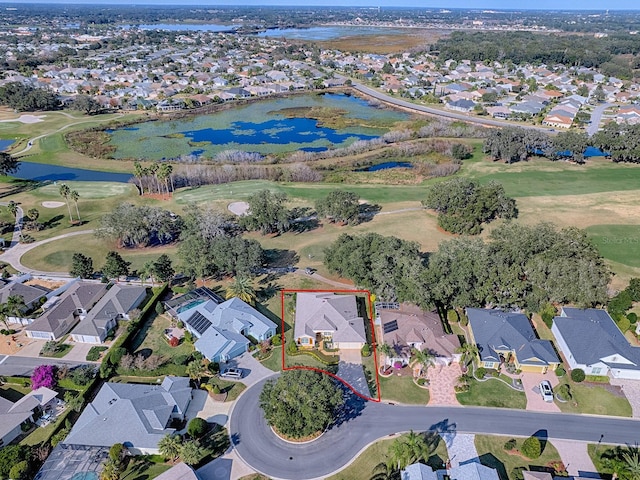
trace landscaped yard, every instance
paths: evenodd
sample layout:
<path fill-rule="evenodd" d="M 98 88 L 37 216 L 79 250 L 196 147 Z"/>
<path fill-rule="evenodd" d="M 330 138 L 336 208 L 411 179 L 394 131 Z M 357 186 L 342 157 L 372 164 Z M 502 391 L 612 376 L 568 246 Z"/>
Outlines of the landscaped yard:
<path fill-rule="evenodd" d="M 382 400 L 397 402 L 403 404 L 415 404 L 424 405 L 428 403 L 430 398 L 428 390 L 420 388 L 413 382 L 413 378 L 409 376 L 401 376 L 393 375 L 387 378 L 380 376 L 379 379 L 380 383 Z"/>
<path fill-rule="evenodd" d="M 407 435 L 402 435 L 391 439 L 379 440 L 367 448 L 357 457 L 353 463 L 339 473 L 325 479 L 326 480 L 370 480 L 372 476 L 375 466 L 386 461 L 390 445 L 396 440 L 404 438 Z M 448 456 L 447 448 L 444 442 L 440 439 L 434 452 L 428 460 L 429 465 L 437 467 L 441 467 Z"/>
<path fill-rule="evenodd" d="M 526 396 L 524 392 L 517 391 L 502 382 L 498 380 L 489 380 L 482 382 L 472 379 L 469 382 L 469 391 L 456 394 L 458 401 L 463 405 L 471 405 L 492 407 L 526 409 Z"/>
<path fill-rule="evenodd" d="M 214 378 L 215 384 L 219 386 L 222 393 L 227 393 L 226 401 L 233 401 L 247 388 L 243 383 L 225 380 L 221 378 Z"/>
<path fill-rule="evenodd" d="M 625 417 L 632 417 L 632 409 L 627 399 L 610 392 L 604 387 L 596 384 L 576 383 L 570 380 L 567 374 L 561 379 L 561 383 L 569 383 L 573 399 L 565 403 L 556 402 L 562 412 L 620 416 Z"/>
<path fill-rule="evenodd" d="M 171 465 L 163 462 L 158 463 L 151 460 L 156 460 L 155 456 L 148 456 L 142 455 L 129 457 L 127 467 L 120 476 L 121 479 L 132 480 L 150 480 L 158 476 L 171 468 Z"/>
<path fill-rule="evenodd" d="M 525 457 L 517 452 L 508 452 L 504 450 L 504 445 L 512 437 L 483 435 L 475 435 L 475 444 L 480 460 L 482 464 L 496 469 L 501 480 L 515 480 L 516 476 L 513 473 L 514 469 L 519 467 L 529 470 L 547 471 L 551 472 L 551 469 L 558 469 L 565 470 L 556 448 L 550 442 L 546 441 L 542 455 L 536 459 L 529 459 Z M 516 449 L 520 448 L 524 440 L 523 438 L 516 438 Z"/>
<path fill-rule="evenodd" d="M 164 330 L 170 327 L 171 321 L 168 314 L 159 315 L 152 313 L 156 317 L 151 320 L 147 321 L 132 343 L 131 351 L 140 351 L 146 349 L 150 349 L 152 354 L 158 355 L 168 360 L 177 356 L 184 355 L 190 355 L 194 350 L 193 344 L 188 343 L 183 340 L 177 347 L 171 347 L 166 339 L 164 335 Z"/>

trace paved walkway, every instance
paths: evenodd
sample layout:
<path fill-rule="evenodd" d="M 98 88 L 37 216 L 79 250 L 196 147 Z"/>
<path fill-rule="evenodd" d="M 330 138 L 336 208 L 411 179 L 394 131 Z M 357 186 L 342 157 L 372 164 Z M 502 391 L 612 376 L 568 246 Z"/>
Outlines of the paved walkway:
<path fill-rule="evenodd" d="M 349 284 L 336 281 L 329 279 L 318 274 L 319 273 L 306 274 L 304 269 L 296 269 L 295 273 L 331 285 L 340 289 L 348 289 L 352 290 L 356 288 L 353 284 Z"/>
<path fill-rule="evenodd" d="M 459 405 L 454 389 L 462 372 L 459 363 L 453 363 L 447 366 L 439 365 L 430 367 L 427 372 L 427 377 L 429 380 L 429 390 L 430 396 L 429 405 Z"/>
<path fill-rule="evenodd" d="M 552 371 L 546 374 L 528 373 L 522 373 L 521 378 L 522 382 L 527 399 L 527 404 L 526 409 L 534 411 L 555 412 L 560 412 L 561 410 L 555 402 L 545 402 L 542 397 L 539 386 L 540 382 L 547 379 L 551 384 L 554 391 L 559 383 L 558 377 Z"/>
<path fill-rule="evenodd" d="M 236 480 L 248 475 L 257 473 L 249 467 L 239 458 L 233 449 L 223 455 L 197 470 L 198 477 L 202 480 Z"/>
<path fill-rule="evenodd" d="M 631 380 L 610 378 L 610 384 L 613 385 L 620 386 L 631 406 L 632 410 L 632 418 L 640 418 L 640 380 Z"/>
<path fill-rule="evenodd" d="M 452 467 L 456 467 L 460 465 L 478 461 L 478 453 L 474 444 L 475 434 L 464 434 L 453 432 L 451 433 L 445 433 L 441 435 L 447 447 L 450 461 Z"/>
<path fill-rule="evenodd" d="M 579 477 L 596 478 L 600 478 L 594 465 L 587 451 L 587 443 L 574 441 L 551 439 L 551 443 L 555 446 L 570 476 Z"/>

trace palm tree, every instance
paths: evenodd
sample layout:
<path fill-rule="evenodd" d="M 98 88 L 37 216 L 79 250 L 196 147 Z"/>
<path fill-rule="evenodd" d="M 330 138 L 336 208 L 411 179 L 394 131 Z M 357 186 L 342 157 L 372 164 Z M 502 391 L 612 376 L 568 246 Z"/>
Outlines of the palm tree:
<path fill-rule="evenodd" d="M 180 451 L 180 459 L 186 464 L 191 466 L 197 464 L 201 459 L 203 455 L 203 451 L 196 441 L 189 441 L 182 444 Z"/>
<path fill-rule="evenodd" d="M 78 221 L 80 221 L 80 218 L 78 206 L 78 200 L 80 197 L 79 193 L 75 190 L 72 190 L 69 195 L 71 200 L 75 203 L 76 212 L 77 212 Z"/>
<path fill-rule="evenodd" d="M 142 179 L 145 175 L 146 174 L 146 170 L 145 168 L 140 162 L 136 161 L 135 163 L 134 161 L 134 176 L 138 179 L 140 186 L 140 193 L 143 197 L 144 193 L 144 189 Z"/>
<path fill-rule="evenodd" d="M 61 185 L 59 189 L 59 194 L 64 198 L 67 205 L 70 217 L 70 222 L 74 221 L 72 220 L 72 214 L 69 202 L 69 196 L 71 192 L 70 188 L 65 184 L 61 184 Z"/>
<path fill-rule="evenodd" d="M 479 351 L 477 345 L 470 343 L 466 343 L 457 349 L 456 348 L 456 353 L 460 353 L 462 362 L 465 368 L 468 368 L 469 366 L 479 354 Z"/>
<path fill-rule="evenodd" d="M 388 364 L 389 360 L 392 356 L 394 352 L 392 346 L 386 343 L 384 343 L 378 346 L 380 353 L 382 353 L 385 357 L 385 364 Z"/>
<path fill-rule="evenodd" d="M 146 169 L 146 173 L 152 175 L 154 175 L 153 176 L 155 180 L 156 186 L 158 188 L 158 192 L 160 195 L 160 190 L 159 186 L 158 177 L 157 173 L 159 169 L 159 164 L 157 163 L 153 163 Z M 150 189 L 149 188 L 151 194 L 151 187 Z"/>
<path fill-rule="evenodd" d="M 200 387 L 200 382 L 201 378 L 205 375 L 206 369 L 202 362 L 197 360 L 192 360 L 186 367 L 185 373 L 193 380 L 195 381 L 198 388 Z"/>
<path fill-rule="evenodd" d="M 18 208 L 19 208 L 17 203 L 12 200 L 12 201 L 9 202 L 7 206 L 8 210 L 10 213 L 14 218 L 17 216 Z"/>
<path fill-rule="evenodd" d="M 398 471 L 411 464 L 421 461 L 426 461 L 432 453 L 432 447 L 428 444 L 423 435 L 418 434 L 411 430 L 404 439 L 398 439 L 394 441 L 390 448 L 389 467 L 394 466 Z"/>
<path fill-rule="evenodd" d="M 182 439 L 180 435 L 174 435 L 166 434 L 158 443 L 158 448 L 161 455 L 174 461 L 180 456 L 180 454 L 182 443 Z"/>
<path fill-rule="evenodd" d="M 114 460 L 108 459 L 104 464 L 103 470 L 100 474 L 100 480 L 119 480 L 121 471 L 120 472 L 120 467 Z"/>
<path fill-rule="evenodd" d="M 169 185 L 169 179 L 171 176 L 173 169 L 172 165 L 167 163 L 162 163 L 159 168 L 158 174 L 158 178 L 162 179 L 164 183 L 167 194 L 168 195 L 170 194 Z"/>
<path fill-rule="evenodd" d="M 256 294 L 250 279 L 244 276 L 237 276 L 227 289 L 226 292 L 225 298 L 228 299 L 235 297 L 251 305 L 255 304 Z"/>
<path fill-rule="evenodd" d="M 422 376 L 424 372 L 426 372 L 430 366 L 434 364 L 434 356 L 427 351 L 423 351 L 416 349 L 412 349 L 412 363 L 418 363 L 420 366 L 420 371 L 419 375 Z"/>
<path fill-rule="evenodd" d="M 635 480 L 640 478 L 640 457 L 638 451 L 634 449 L 630 449 L 630 451 L 622 454 L 622 458 L 624 459 L 625 463 L 625 471 L 629 476 L 629 478 Z"/>
<path fill-rule="evenodd" d="M 386 462 L 381 462 L 373 468 L 372 475 L 369 480 L 400 480 L 400 473 L 397 469 L 390 465 Z"/>
<path fill-rule="evenodd" d="M 9 308 L 8 304 L 4 303 L 0 305 L 0 319 L 4 324 L 7 330 L 11 329 L 10 328 L 8 322 L 8 318 L 11 314 L 10 308 Z"/>
<path fill-rule="evenodd" d="M 17 317 L 26 309 L 26 305 L 24 299 L 21 295 L 12 295 L 7 298 L 6 304 L 8 308 L 9 314 Z"/>

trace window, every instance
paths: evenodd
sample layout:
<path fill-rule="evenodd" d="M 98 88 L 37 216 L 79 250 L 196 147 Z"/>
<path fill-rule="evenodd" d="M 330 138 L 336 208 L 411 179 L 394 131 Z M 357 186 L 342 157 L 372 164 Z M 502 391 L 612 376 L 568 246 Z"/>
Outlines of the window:
<path fill-rule="evenodd" d="M 593 369 L 592 367 L 592 372 L 590 372 L 594 375 L 598 375 L 601 374 L 602 370 L 602 368 L 600 367 L 594 367 Z"/>
<path fill-rule="evenodd" d="M 305 337 L 302 337 L 300 341 L 300 343 L 305 344 L 309 344 L 310 339 Z"/>

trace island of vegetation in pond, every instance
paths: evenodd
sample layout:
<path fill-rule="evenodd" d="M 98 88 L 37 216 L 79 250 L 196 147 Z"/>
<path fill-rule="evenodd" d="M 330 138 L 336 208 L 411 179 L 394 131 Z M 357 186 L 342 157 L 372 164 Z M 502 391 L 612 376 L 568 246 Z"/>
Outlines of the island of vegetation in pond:
<path fill-rule="evenodd" d="M 284 98 L 261 101 L 216 113 L 164 121 L 143 122 L 132 127 L 109 130 L 110 139 L 109 146 L 116 148 L 110 155 L 114 158 L 138 158 L 155 160 L 193 155 L 211 159 L 224 150 L 238 150 L 263 154 L 275 154 L 299 150 L 316 151 L 347 146 L 357 140 L 369 140 L 385 133 L 398 122 L 409 120 L 408 114 L 392 110 L 378 108 L 357 97 L 341 94 L 325 94 L 321 95 L 300 95 Z"/>

